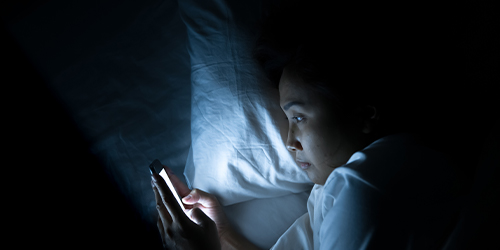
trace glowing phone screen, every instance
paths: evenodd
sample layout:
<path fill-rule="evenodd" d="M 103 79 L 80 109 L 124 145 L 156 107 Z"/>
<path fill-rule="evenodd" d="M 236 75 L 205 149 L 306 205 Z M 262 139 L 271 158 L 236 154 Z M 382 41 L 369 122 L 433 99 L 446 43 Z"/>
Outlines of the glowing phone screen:
<path fill-rule="evenodd" d="M 159 171 L 159 175 L 164 179 L 168 186 L 171 192 L 172 192 L 180 206 L 186 214 L 186 210 L 185 210 L 182 202 L 173 185 L 161 163 L 158 159 L 155 159 L 149 166 L 151 173 L 158 173 Z"/>
<path fill-rule="evenodd" d="M 167 174 L 165 170 L 163 169 L 162 169 L 159 174 L 166 182 L 169 188 L 174 195 L 181 208 L 184 210 L 184 206 L 172 183 Z"/>

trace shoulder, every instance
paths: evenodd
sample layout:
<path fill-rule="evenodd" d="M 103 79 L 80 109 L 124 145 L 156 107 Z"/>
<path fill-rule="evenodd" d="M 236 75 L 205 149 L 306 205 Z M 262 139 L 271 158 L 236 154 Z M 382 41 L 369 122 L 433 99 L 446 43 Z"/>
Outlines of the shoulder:
<path fill-rule="evenodd" d="M 451 186 L 455 178 L 454 171 L 447 158 L 442 154 L 422 145 L 417 138 L 409 134 L 394 134 L 377 140 L 362 150 L 354 153 L 345 165 L 333 171 L 325 183 L 325 190 L 330 190 L 329 186 L 336 186 L 339 179 L 352 179 L 365 185 L 372 187 L 385 195 L 394 196 L 400 196 L 402 191 L 407 195 L 410 193 L 417 195 L 422 194 L 426 196 L 437 189 L 446 191 L 447 187 Z"/>
<path fill-rule="evenodd" d="M 332 210 L 338 211 L 335 213 L 343 214 L 347 211 L 349 214 L 368 215 L 375 211 L 373 207 L 380 202 L 384 195 L 378 187 L 365 179 L 360 171 L 344 166 L 335 169 L 327 180 L 322 190 L 321 209 L 323 219 Z M 339 211 L 345 211 L 339 213 Z"/>
<path fill-rule="evenodd" d="M 438 204 L 447 197 L 451 197 L 449 190 L 449 181 L 453 179 L 450 166 L 442 155 L 419 144 L 417 140 L 406 135 L 397 135 L 376 141 L 364 149 L 352 155 L 351 159 L 345 165 L 334 170 L 326 181 L 323 189 L 322 216 L 323 220 L 319 234 L 322 247 L 357 248 L 363 249 L 365 245 L 390 244 L 404 246 L 406 238 L 413 227 L 419 223 L 420 219 L 442 217 L 443 214 L 433 210 L 436 206 L 430 204 Z M 396 234 L 400 242 L 393 242 Z M 353 241 L 360 245 L 353 246 Z"/>
<path fill-rule="evenodd" d="M 427 204 L 433 201 L 438 201 L 443 197 L 449 197 L 453 192 L 456 179 L 453 168 L 445 157 L 439 153 L 423 146 L 413 136 L 406 134 L 399 134 L 382 138 L 374 142 L 362 150 L 354 153 L 346 164 L 334 170 L 330 175 L 325 183 L 322 194 L 322 209 L 324 215 L 331 207 L 335 206 L 356 211 L 365 206 L 390 206 L 395 203 L 399 206 L 410 206 L 423 202 Z"/>

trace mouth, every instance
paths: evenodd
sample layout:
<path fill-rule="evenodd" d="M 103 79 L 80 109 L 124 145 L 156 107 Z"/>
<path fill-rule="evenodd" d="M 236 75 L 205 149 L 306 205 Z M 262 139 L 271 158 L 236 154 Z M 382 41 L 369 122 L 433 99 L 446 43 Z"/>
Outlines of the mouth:
<path fill-rule="evenodd" d="M 306 170 L 311 166 L 311 164 L 307 162 L 303 162 L 296 160 L 298 161 L 296 161 L 301 168 L 301 169 Z"/>

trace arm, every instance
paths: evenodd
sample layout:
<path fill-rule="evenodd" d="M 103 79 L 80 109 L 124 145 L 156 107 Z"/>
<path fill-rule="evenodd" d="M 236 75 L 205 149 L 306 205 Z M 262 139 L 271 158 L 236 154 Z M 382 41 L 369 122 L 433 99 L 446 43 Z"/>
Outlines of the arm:
<path fill-rule="evenodd" d="M 319 233 L 320 249 L 366 249 L 368 245 L 371 241 L 377 228 L 376 226 L 380 224 L 378 219 L 381 215 L 380 211 L 382 198 L 380 192 L 375 188 L 361 180 L 355 172 L 349 169 L 343 169 L 334 173 L 335 177 L 331 179 L 330 183 L 326 183 L 323 192 L 323 204 L 317 204 L 323 207 L 322 211 L 324 216 L 323 220 L 320 224 L 315 226 Z M 335 183 L 337 185 L 328 185 L 331 184 Z"/>

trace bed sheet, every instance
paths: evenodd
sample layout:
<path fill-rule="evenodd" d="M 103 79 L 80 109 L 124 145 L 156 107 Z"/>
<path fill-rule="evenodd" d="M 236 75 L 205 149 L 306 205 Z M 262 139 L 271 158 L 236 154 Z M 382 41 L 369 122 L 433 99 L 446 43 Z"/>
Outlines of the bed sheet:
<path fill-rule="evenodd" d="M 186 0 L 179 2 L 181 17 L 187 28 L 188 42 L 187 47 L 190 55 L 192 96 L 191 111 L 192 152 L 186 164 L 185 174 L 189 185 L 209 192 L 218 197 L 222 205 L 229 205 L 257 198 L 271 198 L 311 190 L 312 184 L 305 172 L 298 167 L 291 153 L 286 149 L 284 141 L 288 130 L 288 123 L 284 114 L 279 105 L 279 91 L 265 76 L 263 71 L 252 57 L 252 50 L 258 34 L 259 23 L 266 7 L 265 1 L 220 1 Z"/>
<path fill-rule="evenodd" d="M 190 82 L 189 59 L 185 46 L 186 32 L 178 14 L 177 1 L 127 1 L 71 2 L 54 0 L 43 3 L 23 18 L 10 23 L 8 27 L 34 64 L 48 81 L 49 85 L 68 111 L 90 144 L 92 152 L 101 159 L 111 180 L 115 183 L 143 218 L 155 227 L 156 223 L 154 197 L 151 189 L 148 165 L 156 158 L 173 169 L 178 176 L 182 176 L 190 144 Z M 88 180 L 88 185 L 92 185 L 92 180 Z"/>
<path fill-rule="evenodd" d="M 177 0 L 124 1 L 109 0 L 96 3 L 87 2 L 75 3 L 59 0 L 53 0 L 42 3 L 22 18 L 9 23 L 8 27 L 35 66 L 46 79 L 50 87 L 70 114 L 91 146 L 91 150 L 102 162 L 110 178 L 128 199 L 141 216 L 152 228 L 156 227 L 156 210 L 147 165 L 156 158 L 169 167 L 179 176 L 183 176 L 186 165 L 192 166 L 187 159 L 203 159 L 209 151 L 200 152 L 193 158 L 192 143 L 192 61 L 187 48 L 188 42 L 187 27 L 181 20 Z M 236 177 L 242 174 L 239 167 L 250 167 L 266 158 L 265 166 L 270 167 L 264 175 L 256 176 L 261 182 L 265 176 L 274 180 L 261 186 L 254 183 L 255 188 L 245 195 L 245 188 L 239 188 L 224 209 L 237 230 L 262 248 L 269 248 L 296 218 L 306 211 L 305 204 L 311 184 L 304 173 L 297 168 L 283 144 L 283 130 L 276 129 L 286 120 L 272 121 L 281 114 L 277 102 L 277 90 L 263 87 L 263 76 L 246 56 L 246 62 L 239 65 L 241 69 L 247 69 L 245 84 L 259 79 L 259 89 L 239 85 L 227 86 L 229 91 L 233 88 L 239 88 L 245 101 L 252 100 L 256 102 L 241 113 L 234 113 L 232 118 L 243 118 L 237 123 L 227 124 L 226 128 L 242 125 L 246 136 L 256 145 L 238 145 L 242 157 L 257 152 L 257 157 L 250 159 L 238 158 L 228 174 Z M 199 89 L 198 97 L 221 100 L 223 96 Z M 233 42 L 248 45 L 247 36 L 237 36 Z M 226 66 L 231 67 L 231 63 L 238 63 L 238 57 L 226 61 Z M 208 82 L 208 89 L 221 87 Z M 194 130 L 195 135 L 203 132 L 203 127 Z M 220 190 L 229 190 L 235 186 L 226 185 Z M 245 186 L 252 185 L 251 179 L 246 179 Z M 280 173 L 272 172 L 285 164 Z M 244 22 L 246 17 L 240 15 L 240 22 Z M 270 160 L 265 154 L 273 154 Z M 90 178 L 86 184 L 93 185 Z M 276 158 L 283 153 L 285 158 Z M 240 5 L 239 11 L 246 11 Z M 219 81 L 215 75 L 212 81 Z M 260 139 L 268 140 L 259 144 Z M 272 134 L 265 133 L 268 128 Z M 274 97 L 272 102 L 269 95 Z"/>

